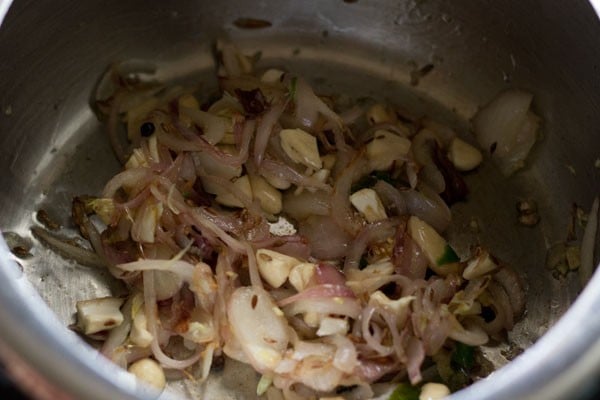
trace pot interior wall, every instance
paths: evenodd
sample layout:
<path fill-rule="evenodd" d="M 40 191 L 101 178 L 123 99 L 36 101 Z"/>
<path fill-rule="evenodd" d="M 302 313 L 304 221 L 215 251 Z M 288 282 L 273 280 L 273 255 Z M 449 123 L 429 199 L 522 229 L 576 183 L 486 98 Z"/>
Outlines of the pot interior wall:
<path fill-rule="evenodd" d="M 70 219 L 71 198 L 80 194 L 98 194 L 106 181 L 120 169 L 101 126 L 88 105 L 95 82 L 110 62 L 138 59 L 157 63 L 159 79 L 201 83 L 207 98 L 217 90 L 212 52 L 215 39 L 228 36 L 247 52 L 262 51 L 258 67 L 281 66 L 308 77 L 320 93 L 370 97 L 386 100 L 454 127 L 460 134 L 472 140 L 468 122 L 477 109 L 505 88 L 520 87 L 533 92 L 536 111 L 544 118 L 543 137 L 530 157 L 527 169 L 505 180 L 490 162 L 466 178 L 471 190 L 469 201 L 452 207 L 456 224 L 448 234 L 459 252 L 465 254 L 472 244 L 481 243 L 518 271 L 528 284 L 527 315 L 509 336 L 509 345 L 490 346 L 485 352 L 497 366 L 507 363 L 506 350 L 526 348 L 538 339 L 568 307 L 579 290 L 576 273 L 556 281 L 544 267 L 547 247 L 565 238 L 573 201 L 587 208 L 600 185 L 599 174 L 593 166 L 599 145 L 598 68 L 585 52 L 588 36 L 578 31 L 595 24 L 583 1 L 559 10 L 559 2 L 460 2 L 460 6 L 429 1 L 359 2 L 328 1 L 282 2 L 148 2 L 144 1 L 46 4 L 25 1 L 14 3 L 0 32 L 0 100 L 0 143 L 4 153 L 0 161 L 0 227 L 10 243 L 22 238 L 32 245 L 30 257 L 18 259 L 25 275 L 65 326 L 73 322 L 75 301 L 123 291 L 106 272 L 79 266 L 40 245 L 30 232 L 30 227 L 39 223 L 38 210 L 45 210 L 67 236 L 77 234 Z M 208 384 L 208 393 L 231 396 L 254 392 L 256 375 L 227 362 L 225 371 Z M 515 203 L 523 198 L 537 201 L 542 221 L 533 229 L 517 224 Z M 273 26 L 259 30 L 242 30 L 233 23 L 239 16 L 268 19 Z M 435 67 L 415 85 L 410 84 L 415 71 L 429 63 Z M 194 391 L 181 382 L 177 391 Z M 480 229 L 470 228 L 475 219 Z M 567 29 L 567 19 L 576 29 Z"/>

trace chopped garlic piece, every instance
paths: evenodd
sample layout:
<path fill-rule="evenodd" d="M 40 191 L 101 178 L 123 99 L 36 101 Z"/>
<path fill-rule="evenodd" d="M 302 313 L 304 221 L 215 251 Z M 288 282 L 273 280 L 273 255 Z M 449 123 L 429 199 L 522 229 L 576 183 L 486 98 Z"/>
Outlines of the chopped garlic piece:
<path fill-rule="evenodd" d="M 470 280 L 480 277 L 498 268 L 498 264 L 490 254 L 485 250 L 481 248 L 476 248 L 475 258 L 469 261 L 467 265 L 462 274 L 463 278 Z"/>
<path fill-rule="evenodd" d="M 330 170 L 326 169 L 321 169 L 313 174 L 312 177 L 313 178 L 318 181 L 325 184 L 330 175 Z"/>
<path fill-rule="evenodd" d="M 350 201 L 355 208 L 363 215 L 368 222 L 374 222 L 387 219 L 387 215 L 384 207 L 378 195 L 373 189 L 365 188 L 353 193 L 350 197 Z"/>
<path fill-rule="evenodd" d="M 277 189 L 281 190 L 285 190 L 291 187 L 291 183 L 288 181 L 283 179 L 276 176 L 263 176 L 267 181 L 270 185 Z"/>
<path fill-rule="evenodd" d="M 244 206 L 242 202 L 235 196 L 231 193 L 223 191 L 219 193 L 215 199 L 215 201 L 223 205 L 231 207 L 236 207 L 243 208 Z M 253 197 L 252 188 L 248 176 L 244 175 L 234 181 L 233 184 L 239 191 L 250 199 Z"/>
<path fill-rule="evenodd" d="M 420 395 L 419 396 L 419 400 L 440 400 L 450 395 L 450 391 L 448 387 L 443 384 L 439 383 L 427 383 L 422 386 Z"/>
<path fill-rule="evenodd" d="M 282 209 L 282 197 L 281 193 L 271 185 L 261 176 L 254 175 L 250 177 L 250 182 L 254 198 L 258 199 L 262 209 L 266 212 L 272 214 L 279 214 Z"/>
<path fill-rule="evenodd" d="M 394 313 L 399 316 L 403 314 L 406 310 L 407 311 L 410 304 L 415 298 L 415 296 L 408 296 L 402 297 L 396 300 L 392 300 L 389 298 L 382 292 L 378 290 L 372 294 L 369 299 L 369 303 L 375 303 L 380 306 Z"/>
<path fill-rule="evenodd" d="M 142 167 L 148 167 L 149 165 L 142 149 L 141 148 L 138 148 L 134 149 L 130 157 L 126 163 L 125 166 L 126 169 L 130 169 Z"/>
<path fill-rule="evenodd" d="M 372 169 L 377 170 L 387 170 L 392 166 L 394 162 L 402 162 L 409 152 L 411 144 L 410 140 L 406 138 L 385 130 L 377 130 L 372 141 L 367 144 L 366 149 L 366 154 Z"/>
<path fill-rule="evenodd" d="M 316 264 L 310 263 L 301 263 L 291 268 L 288 279 L 291 285 L 299 292 L 305 289 L 308 284 L 314 275 L 316 270 Z"/>
<path fill-rule="evenodd" d="M 319 337 L 338 334 L 343 335 L 347 334 L 348 328 L 348 322 L 345 318 L 324 317 L 320 322 L 319 328 L 316 333 Z"/>
<path fill-rule="evenodd" d="M 393 264 L 391 262 L 389 257 L 386 257 L 374 263 L 369 265 L 362 269 L 351 269 L 346 275 L 348 280 L 353 281 L 359 281 L 370 278 L 384 276 L 392 275 L 395 269 Z"/>
<path fill-rule="evenodd" d="M 140 308 L 135 315 L 129 337 L 132 343 L 141 347 L 145 347 L 149 346 L 153 338 L 152 334 L 147 330 L 147 320 L 143 308 Z"/>
<path fill-rule="evenodd" d="M 336 155 L 332 153 L 333 154 L 328 154 L 321 157 L 324 169 L 332 170 L 335 164 L 336 160 Z"/>
<path fill-rule="evenodd" d="M 410 216 L 408 223 L 407 230 L 410 236 L 423 251 L 429 262 L 429 266 L 437 273 L 445 276 L 449 272 L 437 267 L 448 265 L 455 265 L 458 260 L 457 256 L 442 236 L 432 227 L 422 220 L 415 216 Z"/>
<path fill-rule="evenodd" d="M 123 303 L 123 299 L 111 297 L 104 297 L 95 299 L 80 301 L 76 302 L 77 314 L 77 324 L 84 334 L 89 335 L 105 330 L 109 330 L 118 326 L 123 322 L 123 317 L 120 308 Z"/>
<path fill-rule="evenodd" d="M 303 319 L 306 324 L 310 327 L 314 328 L 318 327 L 321 319 L 321 315 L 315 312 L 306 312 L 304 315 Z"/>
<path fill-rule="evenodd" d="M 193 109 L 200 109 L 200 105 L 198 101 L 193 95 L 189 94 L 185 94 L 181 96 L 180 96 L 178 100 L 178 103 L 179 107 L 185 107 Z"/>
<path fill-rule="evenodd" d="M 376 103 L 367 110 L 366 115 L 367 119 L 371 125 L 388 122 L 391 123 L 397 121 L 397 116 L 395 112 L 389 107 L 380 103 Z"/>
<path fill-rule="evenodd" d="M 297 259 L 275 251 L 266 249 L 261 249 L 256 252 L 256 255 L 258 269 L 262 277 L 274 288 L 280 287 L 288 278 L 291 269 L 302 262 Z"/>
<path fill-rule="evenodd" d="M 164 388 L 166 383 L 166 379 L 162 367 L 152 359 L 146 358 L 135 362 L 129 366 L 128 371 L 134 375 L 139 379 L 160 390 Z"/>
<path fill-rule="evenodd" d="M 462 171 L 469 171 L 475 168 L 481 164 L 483 158 L 481 152 L 475 147 L 460 139 L 455 137 L 450 144 L 448 151 L 448 158 L 457 170 Z"/>
<path fill-rule="evenodd" d="M 271 68 L 264 72 L 260 79 L 262 82 L 269 83 L 276 83 L 281 82 L 282 76 L 284 75 L 284 71 L 282 71 L 277 69 Z"/>
<path fill-rule="evenodd" d="M 322 168 L 322 162 L 319 155 L 316 137 L 308 133 L 301 129 L 283 129 L 280 133 L 281 143 L 282 147 L 285 152 L 293 161 L 314 169 L 318 170 Z"/>

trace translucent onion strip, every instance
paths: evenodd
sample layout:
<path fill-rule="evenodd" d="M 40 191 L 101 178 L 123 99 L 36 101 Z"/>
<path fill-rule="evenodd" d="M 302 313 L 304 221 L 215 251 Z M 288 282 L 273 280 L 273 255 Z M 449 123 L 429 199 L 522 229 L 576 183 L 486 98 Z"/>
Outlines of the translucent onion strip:
<path fill-rule="evenodd" d="M 148 329 L 153 338 L 150 346 L 152 350 L 153 354 L 157 361 L 161 363 L 165 368 L 169 368 L 181 370 L 186 368 L 196 363 L 201 357 L 203 353 L 199 352 L 187 359 L 181 360 L 176 360 L 166 355 L 161 348 L 158 341 L 158 314 L 156 302 L 156 297 L 154 277 L 154 271 L 144 271 L 143 274 L 144 296 L 144 304 L 147 321 Z"/>

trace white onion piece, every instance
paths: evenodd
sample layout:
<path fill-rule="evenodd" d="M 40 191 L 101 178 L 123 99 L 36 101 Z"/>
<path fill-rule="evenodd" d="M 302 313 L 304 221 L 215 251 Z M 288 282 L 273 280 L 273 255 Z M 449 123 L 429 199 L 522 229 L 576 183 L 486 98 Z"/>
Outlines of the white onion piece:
<path fill-rule="evenodd" d="M 135 295 L 130 295 L 130 296 L 122 307 L 123 321 L 120 325 L 110 330 L 107 338 L 103 344 L 100 352 L 109 359 L 115 362 L 123 368 L 127 367 L 124 351 L 117 351 L 119 347 L 125 342 L 130 332 L 132 321 L 132 305 Z"/>
<path fill-rule="evenodd" d="M 317 121 L 319 114 L 323 115 L 334 130 L 341 130 L 342 124 L 341 118 L 334 112 L 313 92 L 312 88 L 308 85 L 304 79 L 298 77 L 296 81 L 296 94 L 295 98 L 296 106 L 295 115 L 297 123 L 301 126 L 311 129 Z"/>
<path fill-rule="evenodd" d="M 260 175 L 271 177 L 294 184 L 300 187 L 320 189 L 330 192 L 332 187 L 312 177 L 308 177 L 298 172 L 288 165 L 281 162 L 265 158 L 260 165 Z"/>
<path fill-rule="evenodd" d="M 277 306 L 269 294 L 263 289 L 255 287 L 240 287 L 231 295 L 228 305 L 228 319 L 231 330 L 237 339 L 244 352 L 248 357 L 256 370 L 263 373 L 273 370 L 281 360 L 289 342 L 289 327 L 284 317 L 276 312 Z"/>
<path fill-rule="evenodd" d="M 256 257 L 254 250 L 250 244 L 244 241 L 243 245 L 246 250 L 246 254 L 248 262 L 248 265 L 250 280 L 253 287 L 261 288 L 263 287 L 262 282 L 258 268 Z"/>
<path fill-rule="evenodd" d="M 438 140 L 436 135 L 431 131 L 427 129 L 422 129 L 413 139 L 411 147 L 415 160 L 423 167 L 419 173 L 421 180 L 427 183 L 437 193 L 442 193 L 445 189 L 445 181 L 443 176 L 437 167 L 433 159 L 434 147 Z"/>
<path fill-rule="evenodd" d="M 132 190 L 137 187 L 141 188 L 145 187 L 155 175 L 149 168 L 142 167 L 138 168 L 127 169 L 116 175 L 107 182 L 102 193 L 102 197 L 107 198 L 113 198 L 118 189 L 122 188 L 129 192 L 131 197 L 132 196 L 139 191 Z"/>
<path fill-rule="evenodd" d="M 406 354 L 407 356 L 407 370 L 409 377 L 410 382 L 414 385 L 420 382 L 422 378 L 420 370 L 421 364 L 423 363 L 425 356 L 425 350 L 422 342 L 414 337 L 411 337 L 408 342 L 407 350 Z"/>
<path fill-rule="evenodd" d="M 337 225 L 331 217 L 314 215 L 303 221 L 298 224 L 299 233 L 308 241 L 311 254 L 315 258 L 323 260 L 332 260 L 341 259 L 345 255 L 352 240 L 352 237 Z"/>
<path fill-rule="evenodd" d="M 333 356 L 335 349 L 332 345 L 326 343 L 300 340 L 299 340 L 294 343 L 294 350 L 292 358 L 299 361 L 305 358 L 312 356 L 317 356 L 325 358 L 333 358 Z"/>
<path fill-rule="evenodd" d="M 594 251 L 598 226 L 600 224 L 599 215 L 599 199 L 597 196 L 591 208 L 583 235 L 581 247 L 581 264 L 579 271 L 580 279 L 582 286 L 586 285 L 595 270 L 594 261 Z"/>
<path fill-rule="evenodd" d="M 240 253 L 245 253 L 246 249 L 240 241 L 236 240 L 204 215 L 197 210 L 193 210 L 186 206 L 185 203 L 178 205 L 184 207 L 183 209 L 187 211 L 186 214 L 191 224 L 198 227 L 202 232 L 204 236 L 209 237 L 215 236 L 219 238 L 233 251 Z"/>
<path fill-rule="evenodd" d="M 363 309 L 361 316 L 361 333 L 363 338 L 370 349 L 375 351 L 379 356 L 384 357 L 390 355 L 395 352 L 393 346 L 386 346 L 381 343 L 381 337 L 378 338 L 374 335 L 377 333 L 376 326 L 371 326 L 371 320 L 376 311 L 376 308 L 372 306 L 368 306 Z"/>
<path fill-rule="evenodd" d="M 465 328 L 458 322 L 454 316 L 450 316 L 450 330 L 448 336 L 452 339 L 459 342 L 472 346 L 480 346 L 486 344 L 489 340 L 488 336 L 485 331 L 478 326 L 474 324 L 465 324 Z"/>
<path fill-rule="evenodd" d="M 192 282 L 194 269 L 193 265 L 187 262 L 179 260 L 157 260 L 146 259 L 122 264 L 117 264 L 116 267 L 125 271 L 166 271 L 175 274 L 187 282 Z"/>
<path fill-rule="evenodd" d="M 347 336 L 341 335 L 334 335 L 326 338 L 326 342 L 333 344 L 336 348 L 333 360 L 333 366 L 343 372 L 350 374 L 352 374 L 358 363 L 358 356 L 356 348 L 354 344 Z"/>
<path fill-rule="evenodd" d="M 185 107 L 180 107 L 179 111 L 181 115 L 190 119 L 197 125 L 202 128 L 202 135 L 207 142 L 214 145 L 220 142 L 223 138 L 226 132 L 231 130 L 232 126 L 232 122 L 231 118 L 222 117 L 197 109 Z"/>
<path fill-rule="evenodd" d="M 269 139 L 272 135 L 273 129 L 279 118 L 287 105 L 287 102 L 282 102 L 273 106 L 263 115 L 260 118 L 257 126 L 254 144 L 254 160 L 256 165 L 259 166 L 263 159 L 264 153 L 268 143 Z"/>
<path fill-rule="evenodd" d="M 503 173 L 509 175 L 524 165 L 524 161 L 536 139 L 536 133 L 541 119 L 529 110 L 533 97 L 531 93 L 516 89 L 511 89 L 500 94 L 476 114 L 473 120 L 473 126 L 479 142 L 483 148 L 489 151 L 494 147 L 492 157 L 497 163 Z"/>
<path fill-rule="evenodd" d="M 359 378 L 364 381 L 371 382 L 375 382 L 383 376 L 398 367 L 397 363 L 386 360 L 381 361 L 367 360 L 360 360 L 357 366 L 353 372 Z"/>

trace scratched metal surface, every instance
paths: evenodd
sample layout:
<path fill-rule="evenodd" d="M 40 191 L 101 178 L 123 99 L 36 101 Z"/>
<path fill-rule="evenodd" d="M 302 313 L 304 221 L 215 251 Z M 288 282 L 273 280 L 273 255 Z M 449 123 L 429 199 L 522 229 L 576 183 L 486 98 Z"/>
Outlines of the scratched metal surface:
<path fill-rule="evenodd" d="M 592 91 L 600 92 L 597 78 L 585 82 L 575 79 L 591 72 L 591 64 L 582 62 L 565 68 L 541 62 L 568 52 L 572 60 L 584 57 L 584 50 L 560 42 L 552 48 L 531 45 L 538 40 L 545 43 L 570 34 L 559 25 L 553 8 L 531 0 L 522 4 L 461 1 L 461 7 L 432 1 L 368 2 L 319 2 L 315 14 L 306 2 L 211 3 L 201 2 L 115 2 L 101 8 L 79 4 L 41 5 L 24 1 L 14 4 L 0 33 L 0 148 L 0 229 L 17 234 L 32 244 L 31 257 L 18 260 L 27 279 L 65 327 L 73 322 L 75 301 L 124 290 L 106 272 L 77 265 L 39 244 L 29 232 L 41 208 L 62 226 L 61 233 L 68 236 L 77 235 L 69 218 L 71 197 L 81 194 L 97 194 L 105 183 L 119 168 L 98 122 L 87 105 L 95 81 L 111 61 L 143 58 L 157 63 L 162 79 L 202 81 L 208 96 L 216 86 L 211 46 L 215 38 L 230 35 L 245 51 L 262 51 L 261 65 L 285 66 L 310 78 L 320 92 L 385 99 L 454 126 L 461 134 L 469 136 L 468 121 L 480 106 L 505 87 L 523 87 L 535 93 L 535 108 L 544 118 L 544 138 L 534 150 L 527 170 L 506 181 L 490 164 L 468 177 L 471 194 L 468 202 L 453 207 L 455 224 L 449 233 L 452 243 L 464 254 L 473 243 L 482 243 L 519 271 L 528 284 L 527 314 L 510 335 L 510 342 L 521 348 L 529 347 L 565 312 L 580 290 L 574 274 L 558 282 L 543 267 L 547 247 L 565 237 L 571 203 L 576 202 L 587 208 L 600 186 L 599 173 L 592 167 L 599 148 L 598 137 L 582 139 L 577 135 L 597 131 L 599 108 Z M 255 390 L 256 373 L 228 362 L 224 373 L 217 374 L 203 389 L 183 382 L 172 384 L 172 391 L 192 397 L 244 398 Z M 516 224 L 515 202 L 528 197 L 537 200 L 542 220 L 536 228 L 527 228 Z M 258 31 L 241 31 L 231 24 L 239 16 L 259 16 L 270 20 L 274 27 Z M 413 68 L 432 63 L 436 67 L 415 86 L 409 84 Z M 521 28 L 529 22 L 523 13 L 529 7 L 538 7 L 540 14 L 528 35 L 523 37 Z M 485 352 L 497 367 L 506 364 L 502 345 L 488 348 Z M 582 1 L 565 11 L 583 24 L 589 24 Z M 476 232 L 467 228 L 474 217 L 482 228 Z M 569 95 L 570 102 L 557 101 L 557 96 Z M 593 139 L 596 147 L 583 145 Z"/>

